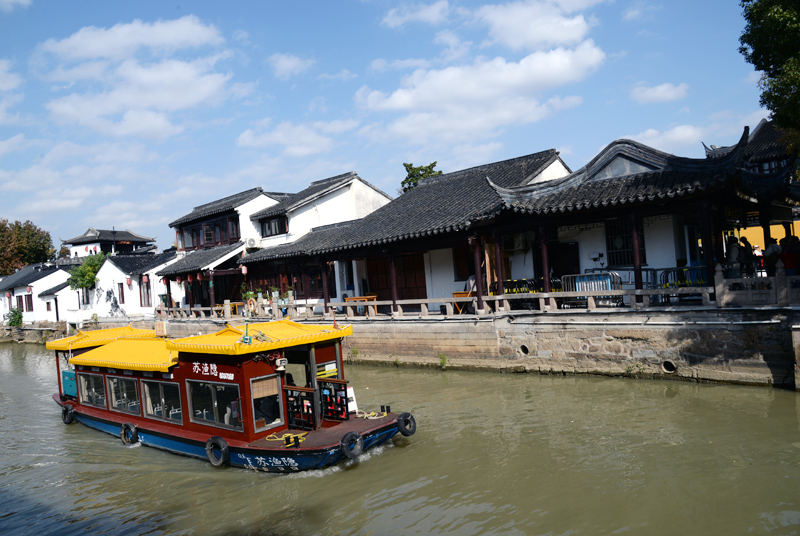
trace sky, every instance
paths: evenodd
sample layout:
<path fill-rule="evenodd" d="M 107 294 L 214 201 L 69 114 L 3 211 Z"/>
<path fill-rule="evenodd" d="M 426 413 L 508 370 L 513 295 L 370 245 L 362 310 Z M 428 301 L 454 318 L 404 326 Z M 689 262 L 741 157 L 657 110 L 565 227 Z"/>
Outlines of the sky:
<path fill-rule="evenodd" d="M 0 0 L 0 219 L 31 221 L 51 234 L 55 247 L 90 228 L 127 230 L 156 239 L 160 249 L 172 246 L 176 236 L 168 224 L 200 205 L 256 186 L 272 192 L 298 192 L 314 181 L 352 171 L 394 198 L 406 173 L 402 163 L 430 164 L 446 173 L 555 148 L 569 168 L 576 172 L 615 139 L 628 138 L 679 156 L 704 158 L 703 144 L 734 145 L 747 125 L 752 129 L 769 113 L 759 106 L 758 73 L 740 56 L 738 39 L 744 26 L 738 0 L 538 0 L 489 3 L 443 0 L 415 3 L 385 0 L 280 2 L 266 1 L 124 2 L 90 1 Z"/>

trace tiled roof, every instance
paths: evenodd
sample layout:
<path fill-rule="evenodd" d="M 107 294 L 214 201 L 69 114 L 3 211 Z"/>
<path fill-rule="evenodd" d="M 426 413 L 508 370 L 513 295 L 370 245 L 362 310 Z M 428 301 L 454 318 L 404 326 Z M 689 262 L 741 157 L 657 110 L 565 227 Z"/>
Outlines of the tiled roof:
<path fill-rule="evenodd" d="M 498 185 L 496 189 L 508 208 L 521 212 L 540 214 L 560 213 L 639 203 L 645 203 L 666 199 L 691 196 L 701 192 L 707 192 L 732 185 L 740 196 L 752 197 L 756 195 L 753 182 L 743 181 L 740 166 L 747 135 L 747 130 L 735 149 L 723 157 L 711 159 L 689 159 L 669 155 L 629 140 L 619 140 L 611 144 L 585 167 L 561 179 L 542 184 L 518 188 L 504 188 Z M 636 172 L 606 174 L 614 162 L 624 161 L 632 163 Z M 757 188 L 788 191 L 786 187 L 762 177 Z M 765 189 L 761 195 L 771 195 Z"/>
<path fill-rule="evenodd" d="M 166 267 L 157 273 L 158 276 L 169 276 L 199 271 L 221 259 L 232 256 L 240 249 L 244 248 L 244 243 L 238 242 L 232 244 L 203 249 L 199 249 L 188 253 L 185 257 Z"/>
<path fill-rule="evenodd" d="M 66 240 L 61 240 L 64 244 L 77 245 L 89 243 L 101 242 L 128 241 L 136 243 L 141 243 L 154 242 L 156 238 L 147 237 L 134 233 L 129 230 L 98 230 L 90 227 L 84 234 L 74 238 Z"/>
<path fill-rule="evenodd" d="M 237 207 L 260 196 L 265 194 L 260 186 L 252 189 L 242 192 L 205 204 L 195 207 L 192 212 L 170 223 L 169 226 L 174 227 L 182 225 L 214 215 L 234 210 Z"/>
<path fill-rule="evenodd" d="M 0 290 L 8 290 L 19 287 L 28 285 L 36 281 L 54 273 L 60 269 L 57 266 L 38 263 L 31 265 L 27 265 L 16 272 L 3 278 L 0 282 Z"/>
<path fill-rule="evenodd" d="M 270 258 L 292 256 L 304 254 L 317 254 L 393 242 L 401 240 L 468 229 L 475 222 L 493 215 L 504 206 L 503 201 L 486 178 L 497 184 L 512 186 L 523 184 L 539 173 L 558 158 L 558 154 L 554 149 L 525 156 L 450 173 L 422 180 L 417 186 L 363 218 L 346 225 L 335 225 L 316 229 L 291 244 L 285 244 L 257 252 L 241 260 L 242 264 Z"/>
<path fill-rule="evenodd" d="M 176 256 L 176 251 L 172 248 L 158 255 L 151 254 L 139 255 L 120 255 L 107 257 L 107 260 L 119 268 L 123 273 L 133 275 L 141 275 L 158 266 L 167 262 Z"/>
<path fill-rule="evenodd" d="M 781 133 L 770 120 L 762 119 L 749 137 L 748 142 L 743 154 L 744 160 L 754 164 L 783 159 L 788 157 L 789 152 L 781 141 Z M 737 145 L 731 146 L 719 147 L 711 145 L 711 147 L 705 146 L 706 154 L 708 158 L 720 158 L 726 156 L 737 147 Z"/>
<path fill-rule="evenodd" d="M 47 296 L 54 295 L 61 290 L 65 288 L 69 287 L 69 282 L 65 281 L 60 284 L 52 288 L 46 290 L 38 294 L 38 297 L 43 297 Z"/>
<path fill-rule="evenodd" d="M 254 221 L 284 214 L 294 208 L 326 194 L 332 190 L 359 178 L 357 174 L 351 171 L 347 173 L 313 182 L 310 186 L 298 193 L 289 195 L 276 205 L 267 208 L 253 214 L 250 219 Z"/>

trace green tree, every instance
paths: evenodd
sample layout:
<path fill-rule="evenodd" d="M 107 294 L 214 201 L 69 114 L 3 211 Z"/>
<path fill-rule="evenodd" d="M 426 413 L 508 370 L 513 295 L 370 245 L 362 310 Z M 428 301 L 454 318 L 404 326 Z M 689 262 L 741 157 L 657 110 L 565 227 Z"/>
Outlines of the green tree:
<path fill-rule="evenodd" d="M 406 168 L 407 176 L 401 183 L 402 192 L 406 192 L 418 184 L 419 180 L 433 176 L 441 175 L 442 171 L 434 171 L 437 162 L 435 161 L 426 166 L 419 166 L 415 167 L 412 163 L 405 163 L 402 165 Z"/>
<path fill-rule="evenodd" d="M 775 126 L 794 131 L 794 139 L 800 130 L 800 3 L 796 0 L 742 0 L 741 5 L 746 23 L 745 28 L 740 38 L 740 51 L 748 62 L 763 73 L 760 82 L 761 92 L 760 103 L 771 112 Z"/>
<path fill-rule="evenodd" d="M 70 276 L 67 281 L 73 291 L 74 290 L 93 287 L 98 281 L 96 275 L 105 260 L 105 256 L 102 252 L 95 255 L 84 257 L 83 263 L 79 266 L 73 269 Z"/>
<path fill-rule="evenodd" d="M 53 260 L 55 253 L 50 234 L 29 221 L 22 223 L 18 221 L 11 223 L 5 219 L 0 219 L 0 275 L 7 275 L 26 265 Z"/>

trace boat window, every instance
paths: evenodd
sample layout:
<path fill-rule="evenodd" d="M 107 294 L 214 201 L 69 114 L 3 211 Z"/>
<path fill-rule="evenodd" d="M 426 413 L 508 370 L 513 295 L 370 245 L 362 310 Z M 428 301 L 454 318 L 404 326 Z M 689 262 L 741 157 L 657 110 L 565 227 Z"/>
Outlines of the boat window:
<path fill-rule="evenodd" d="M 187 380 L 189 394 L 191 421 L 201 423 L 210 423 L 241 429 L 242 425 L 241 409 L 239 403 L 239 385 Z"/>
<path fill-rule="evenodd" d="M 97 374 L 77 373 L 79 389 L 80 403 L 90 405 L 106 408 L 106 398 L 103 377 Z"/>
<path fill-rule="evenodd" d="M 140 413 L 140 405 L 138 391 L 138 382 L 136 379 L 116 377 L 109 376 L 107 379 L 109 396 L 110 408 L 114 410 L 138 414 Z"/>
<path fill-rule="evenodd" d="M 146 416 L 175 422 L 179 423 L 182 422 L 182 416 L 179 386 L 176 384 L 146 380 L 142 380 L 144 411 Z"/>
<path fill-rule="evenodd" d="M 251 379 L 251 396 L 253 405 L 254 425 L 255 430 L 259 431 L 283 424 L 282 413 L 282 397 L 280 396 L 280 383 L 277 375 L 266 377 Z"/>

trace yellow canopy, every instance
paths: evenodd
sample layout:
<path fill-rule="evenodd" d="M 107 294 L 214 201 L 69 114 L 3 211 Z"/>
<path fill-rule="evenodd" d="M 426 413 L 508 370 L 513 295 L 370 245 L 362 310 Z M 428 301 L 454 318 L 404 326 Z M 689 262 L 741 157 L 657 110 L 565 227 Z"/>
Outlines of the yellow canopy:
<path fill-rule="evenodd" d="M 247 326 L 228 326 L 217 333 L 183 338 L 167 342 L 167 348 L 178 351 L 197 353 L 207 353 L 233 355 L 240 355 L 306 344 L 338 339 L 352 334 L 352 326 L 336 327 L 329 325 L 312 325 L 295 323 L 289 320 L 280 320 L 271 322 L 251 324 Z M 251 344 L 244 344 L 245 330 L 252 339 Z"/>
<path fill-rule="evenodd" d="M 78 334 L 45 343 L 48 350 L 65 351 L 105 345 L 121 337 L 130 338 L 156 338 L 155 330 L 139 329 L 133 328 L 129 326 L 118 328 L 110 328 L 84 332 L 79 330 Z"/>
<path fill-rule="evenodd" d="M 163 339 L 121 338 L 113 342 L 73 357 L 68 360 L 74 365 L 115 368 L 128 370 L 169 372 L 169 368 L 178 363 L 178 354 L 170 352 L 166 347 L 167 341 Z"/>

